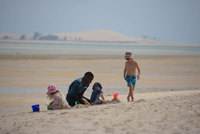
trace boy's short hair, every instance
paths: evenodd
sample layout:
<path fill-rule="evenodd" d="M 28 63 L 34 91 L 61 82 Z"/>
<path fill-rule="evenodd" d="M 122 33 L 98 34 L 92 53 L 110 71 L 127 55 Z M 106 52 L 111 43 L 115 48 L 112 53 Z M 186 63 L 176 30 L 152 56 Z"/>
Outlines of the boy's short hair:
<path fill-rule="evenodd" d="M 93 79 L 94 78 L 94 74 L 93 76 L 92 72 L 87 72 L 84 74 L 84 78 L 89 78 Z"/>
<path fill-rule="evenodd" d="M 97 86 L 102 89 L 102 87 L 101 83 L 98 82 L 94 83 L 92 90 L 93 89 L 94 90 Z"/>

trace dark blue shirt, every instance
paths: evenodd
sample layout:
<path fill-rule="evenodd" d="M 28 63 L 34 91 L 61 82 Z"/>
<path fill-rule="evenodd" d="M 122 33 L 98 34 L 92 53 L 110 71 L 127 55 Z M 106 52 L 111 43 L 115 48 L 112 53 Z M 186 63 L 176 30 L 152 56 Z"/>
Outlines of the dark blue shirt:
<path fill-rule="evenodd" d="M 83 95 L 86 90 L 89 86 L 89 84 L 83 85 L 82 78 L 78 78 L 80 79 L 77 79 L 71 83 L 71 85 L 69 87 L 67 97 L 75 97 L 76 98 L 80 96 L 81 95 Z"/>
<path fill-rule="evenodd" d="M 97 88 L 93 90 L 90 100 L 91 102 L 95 102 L 98 98 L 99 99 L 100 92 L 101 93 L 103 93 L 101 89 L 99 88 Z"/>

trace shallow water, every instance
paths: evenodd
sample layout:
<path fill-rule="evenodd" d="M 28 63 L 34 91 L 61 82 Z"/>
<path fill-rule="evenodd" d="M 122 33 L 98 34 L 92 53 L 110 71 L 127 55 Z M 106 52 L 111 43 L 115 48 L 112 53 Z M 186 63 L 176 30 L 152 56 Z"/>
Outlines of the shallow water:
<path fill-rule="evenodd" d="M 132 45 L 125 43 L 118 43 L 118 45 L 114 45 L 111 43 L 93 43 L 95 44 L 87 43 L 67 43 L 69 42 L 63 43 L 58 43 L 50 42 L 52 43 L 40 42 L 30 42 L 32 43 L 24 42 L 16 43 L 5 41 L 0 41 L 0 54 L 79 54 L 100 55 L 109 55 L 107 54 L 114 55 L 120 55 L 124 53 L 126 51 L 133 51 L 135 55 L 184 55 L 199 56 L 200 54 L 200 46 L 191 46 L 193 47 L 187 46 L 161 46 L 163 45 L 157 46 L 144 46 Z"/>

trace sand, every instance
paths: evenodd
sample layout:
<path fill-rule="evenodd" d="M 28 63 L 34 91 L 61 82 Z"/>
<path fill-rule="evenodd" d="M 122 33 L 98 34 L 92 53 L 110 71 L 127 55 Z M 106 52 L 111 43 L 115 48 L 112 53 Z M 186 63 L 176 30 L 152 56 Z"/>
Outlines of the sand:
<path fill-rule="evenodd" d="M 127 89 L 125 80 L 123 78 L 124 61 L 123 56 L 107 55 L 88 55 L 86 56 L 80 55 L 16 55 L 0 55 L 0 88 L 5 90 L 8 88 L 13 90 L 13 92 L 17 93 L 15 90 L 23 92 L 22 91 L 26 90 L 26 92 L 45 92 L 48 85 L 52 83 L 56 84 L 59 89 L 66 93 L 69 86 L 71 82 L 77 78 L 82 77 L 86 71 L 90 71 L 94 73 L 94 79 L 92 84 L 97 81 L 101 82 L 103 86 L 106 95 L 112 95 L 117 92 L 121 94 L 127 94 Z M 139 64 L 141 69 L 141 80 L 137 81 L 137 90 L 134 92 L 151 92 L 160 91 L 181 90 L 185 90 L 200 89 L 200 56 L 135 56 L 135 57 Z M 90 87 L 86 94 L 89 95 L 91 94 L 91 87 Z"/>
<path fill-rule="evenodd" d="M 0 128 L 1 134 L 15 133 L 16 134 L 24 134 L 47 133 L 51 134 L 56 133 L 60 134 L 65 133 L 76 134 L 95 133 L 100 134 L 104 133 L 143 134 L 147 134 L 151 133 L 158 134 L 162 133 L 163 134 L 189 134 L 199 134 L 200 130 L 200 90 L 196 90 L 192 91 L 171 91 L 167 92 L 145 93 L 141 93 L 135 94 L 136 103 L 126 103 L 126 95 L 120 95 L 119 98 L 121 101 L 121 103 L 113 104 L 109 104 L 79 108 L 64 109 L 64 110 L 47 111 L 43 106 L 40 112 L 34 113 L 29 110 L 1 114 L 0 123 Z"/>
<path fill-rule="evenodd" d="M 56 133 L 60 134 L 63 133 L 80 134 L 89 133 L 113 133 L 136 134 L 144 134 L 148 133 L 161 134 L 174 134 L 185 133 L 198 134 L 200 131 L 200 56 L 135 56 L 141 68 L 142 72 L 141 79 L 137 82 L 135 92 L 135 103 L 130 103 L 126 102 L 126 98 L 128 91 L 126 83 L 123 79 L 123 71 L 124 63 L 123 56 L 109 55 L 88 55 L 86 56 L 80 55 L 0 55 L 0 134 L 16 133 L 14 134 Z M 93 106 L 75 108 L 53 111 L 47 111 L 46 106 L 49 102 L 46 97 L 46 89 L 48 84 L 52 83 L 56 84 L 63 94 L 66 94 L 69 85 L 73 80 L 82 76 L 87 71 L 92 71 L 95 76 L 92 84 L 97 81 L 101 82 L 103 86 L 103 91 L 107 99 L 111 100 L 114 93 L 119 93 L 119 99 L 122 103 Z M 40 104 L 40 112 L 36 113 L 32 113 L 31 106 L 34 104 Z M 90 86 L 84 95 L 89 97 L 92 91 Z"/>

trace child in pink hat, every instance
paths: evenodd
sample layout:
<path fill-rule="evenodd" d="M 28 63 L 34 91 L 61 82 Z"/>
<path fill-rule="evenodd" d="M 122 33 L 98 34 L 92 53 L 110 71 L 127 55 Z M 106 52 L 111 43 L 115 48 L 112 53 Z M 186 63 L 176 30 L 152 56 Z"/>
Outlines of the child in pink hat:
<path fill-rule="evenodd" d="M 48 88 L 47 97 L 51 100 L 53 101 L 49 104 L 49 110 L 61 109 L 65 109 L 69 107 L 69 106 L 62 93 L 57 89 L 55 85 L 51 84 L 48 86 Z"/>

